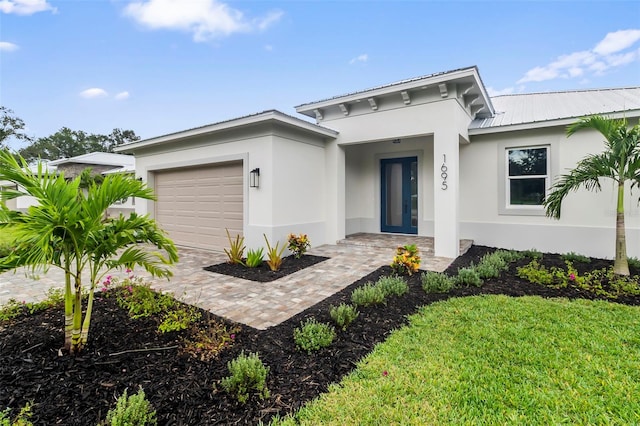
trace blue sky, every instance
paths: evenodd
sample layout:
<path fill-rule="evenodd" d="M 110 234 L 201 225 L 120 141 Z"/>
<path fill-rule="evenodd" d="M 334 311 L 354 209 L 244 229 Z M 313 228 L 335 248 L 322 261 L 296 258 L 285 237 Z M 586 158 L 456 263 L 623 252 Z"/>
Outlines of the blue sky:
<path fill-rule="evenodd" d="M 295 116 L 295 105 L 419 76 L 477 64 L 484 82 L 492 94 L 640 86 L 640 1 L 489 2 L 475 1 L 323 1 L 107 0 L 0 0 L 0 102 L 26 122 L 30 136 L 46 137 L 64 126 L 93 133 L 108 133 L 114 128 L 132 129 L 143 139 L 274 108 Z"/>

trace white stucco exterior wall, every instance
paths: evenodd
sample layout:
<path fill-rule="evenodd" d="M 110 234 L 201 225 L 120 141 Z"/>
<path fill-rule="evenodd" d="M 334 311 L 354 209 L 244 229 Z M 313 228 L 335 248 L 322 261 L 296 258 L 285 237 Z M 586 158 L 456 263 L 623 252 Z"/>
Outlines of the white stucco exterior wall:
<path fill-rule="evenodd" d="M 604 150 L 603 136 L 593 131 L 582 131 L 567 139 L 564 126 L 551 128 L 514 132 L 497 133 L 490 135 L 472 136 L 470 145 L 461 146 L 461 237 L 473 239 L 476 244 L 518 249 L 535 248 L 542 251 L 562 253 L 572 251 L 591 256 L 609 258 L 614 257 L 616 195 L 613 181 L 601 180 L 603 191 L 596 193 L 582 189 L 569 195 L 563 203 L 561 220 L 557 220 L 541 215 L 506 214 L 500 212 L 500 207 L 504 202 L 504 152 L 506 147 L 531 146 L 550 146 L 552 181 L 559 175 L 573 168 L 578 161 L 589 153 L 598 153 Z M 634 191 L 635 195 L 625 194 L 625 217 L 627 233 L 627 247 L 629 256 L 640 256 L 640 208 L 638 204 L 638 191 Z"/>

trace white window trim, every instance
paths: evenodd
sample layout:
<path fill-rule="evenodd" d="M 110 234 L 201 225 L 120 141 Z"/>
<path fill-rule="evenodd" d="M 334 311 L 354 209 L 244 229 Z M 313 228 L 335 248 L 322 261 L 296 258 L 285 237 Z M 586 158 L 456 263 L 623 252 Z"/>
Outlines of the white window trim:
<path fill-rule="evenodd" d="M 498 144 L 499 167 L 498 174 L 498 215 L 525 216 L 545 216 L 545 210 L 543 205 L 536 206 L 532 205 L 511 205 L 510 202 L 508 167 L 508 154 L 509 150 L 520 149 L 547 148 L 547 169 L 545 189 L 546 195 L 548 195 L 553 179 L 556 174 L 555 167 L 557 163 L 557 149 L 556 144 L 551 143 L 547 144 L 533 143 L 524 140 L 515 142 L 504 142 Z M 537 175 L 529 178 L 541 177 Z"/>

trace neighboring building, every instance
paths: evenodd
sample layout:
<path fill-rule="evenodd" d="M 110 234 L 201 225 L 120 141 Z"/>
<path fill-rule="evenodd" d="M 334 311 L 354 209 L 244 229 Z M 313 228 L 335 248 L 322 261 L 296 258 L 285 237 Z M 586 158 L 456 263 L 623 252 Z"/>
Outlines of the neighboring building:
<path fill-rule="evenodd" d="M 225 229 L 245 235 L 247 247 L 262 247 L 264 233 L 272 240 L 283 241 L 288 233 L 308 233 L 313 244 L 333 243 L 355 232 L 390 232 L 433 236 L 436 256 L 457 257 L 460 238 L 471 239 L 477 244 L 520 249 L 534 248 L 555 252 L 574 251 L 593 256 L 608 257 L 614 256 L 615 196 L 612 184 L 604 183 L 602 193 L 581 191 L 566 197 L 561 220 L 547 219 L 540 201 L 556 177 L 574 166 L 584 155 L 604 150 L 602 135 L 586 130 L 566 139 L 565 127 L 584 115 L 599 114 L 627 118 L 634 125 L 640 116 L 640 88 L 608 89 L 489 97 L 475 66 L 421 77 L 298 106 L 297 112 L 316 120 L 315 124 L 274 110 L 123 145 L 116 150 L 136 155 L 136 174 L 156 190 L 157 202 L 139 202 L 135 208 L 156 218 L 177 244 L 220 251 L 227 243 Z M 640 256 L 640 211 L 637 192 L 626 200 L 628 249 L 631 256 Z M 252 181 L 257 174 L 260 178 L 257 187 Z"/>
<path fill-rule="evenodd" d="M 92 174 L 129 173 L 133 174 L 135 170 L 135 157 L 128 155 L 98 152 L 94 152 L 83 155 L 51 161 L 44 163 L 49 171 L 59 173 L 64 173 L 65 179 L 73 179 L 79 175 L 84 169 L 91 168 Z M 110 216 L 118 215 L 119 213 L 128 214 L 135 211 L 135 198 L 129 198 L 116 204 L 109 208 L 107 214 Z M 24 196 L 8 201 L 7 206 L 12 209 L 20 211 L 25 211 L 29 206 L 34 205 L 37 201 L 32 197 Z M 12 186 L 9 182 L 4 182 L 0 181 L 0 191 L 2 187 Z M 35 166 L 32 166 L 32 170 L 36 171 Z"/>

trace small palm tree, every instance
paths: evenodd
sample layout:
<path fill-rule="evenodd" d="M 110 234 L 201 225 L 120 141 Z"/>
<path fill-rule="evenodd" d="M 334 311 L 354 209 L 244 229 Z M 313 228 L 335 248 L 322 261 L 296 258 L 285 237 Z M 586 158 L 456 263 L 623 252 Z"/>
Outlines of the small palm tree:
<path fill-rule="evenodd" d="M 39 204 L 30 207 L 26 213 L 10 211 L 0 202 L 0 226 L 10 226 L 15 236 L 15 250 L 7 257 L 0 259 L 0 271 L 24 267 L 34 270 L 43 269 L 53 266 L 61 268 L 65 275 L 65 348 L 71 353 L 77 353 L 86 345 L 91 318 L 95 287 L 109 270 L 140 265 L 154 276 L 172 276 L 168 266 L 178 260 L 177 251 L 174 245 L 150 218 L 132 213 L 127 219 L 123 216 L 113 219 L 106 218 L 106 210 L 117 201 L 129 197 L 153 199 L 152 191 L 141 182 L 126 175 L 116 174 L 108 175 L 100 185 L 93 183 L 86 189 L 81 189 L 81 176 L 67 182 L 62 175 L 46 171 L 40 163 L 35 171 L 31 171 L 23 157 L 16 158 L 6 150 L 0 152 L 0 180 L 12 181 L 19 189 L 1 192 L 0 196 L 4 199 L 27 195 L 34 197 Z M 83 272 L 88 272 L 89 281 L 86 310 L 83 320 Z"/>
<path fill-rule="evenodd" d="M 577 166 L 567 174 L 560 176 L 551 189 L 550 193 L 544 202 L 547 217 L 560 218 L 562 201 L 571 191 L 575 191 L 583 186 L 588 190 L 601 191 L 600 178 L 610 178 L 617 184 L 617 201 L 615 253 L 614 272 L 620 275 L 629 275 L 629 271 L 627 258 L 624 213 L 624 201 L 625 183 L 629 183 L 633 186 L 640 186 L 640 125 L 629 128 L 626 119 L 612 119 L 600 116 L 592 116 L 581 119 L 567 127 L 567 138 L 582 129 L 592 129 L 601 133 L 605 138 L 606 150 L 602 153 L 589 155 L 578 162 Z"/>

